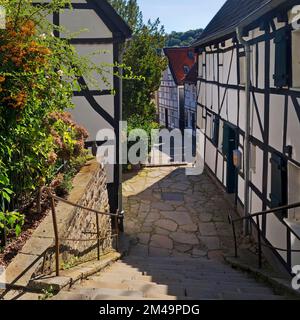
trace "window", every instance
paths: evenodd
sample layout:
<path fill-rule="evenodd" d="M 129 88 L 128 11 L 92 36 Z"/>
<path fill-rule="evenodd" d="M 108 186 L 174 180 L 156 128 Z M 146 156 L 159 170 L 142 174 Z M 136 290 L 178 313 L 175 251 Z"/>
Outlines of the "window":
<path fill-rule="evenodd" d="M 188 57 L 192 60 L 194 60 L 195 56 L 193 51 L 188 51 Z"/>
<path fill-rule="evenodd" d="M 245 70 L 246 66 L 246 56 L 244 55 L 239 57 L 239 84 L 241 85 L 245 85 L 246 83 L 246 71 L 245 73 L 246 69 Z"/>
<path fill-rule="evenodd" d="M 188 75 L 186 74 L 188 74 L 190 70 L 189 66 L 186 66 L 185 64 L 184 69 L 184 74 Z"/>
<path fill-rule="evenodd" d="M 296 88 L 300 88 L 300 54 L 299 56 L 300 48 L 300 30 L 295 30 L 297 31 L 292 32 L 292 63 L 293 87 Z"/>
<path fill-rule="evenodd" d="M 291 79 L 290 75 L 291 73 L 290 62 L 291 40 L 291 32 L 284 27 L 276 32 L 275 41 L 274 39 L 275 45 L 275 73 L 273 77 L 274 79 L 275 86 L 281 88 L 290 85 Z"/>

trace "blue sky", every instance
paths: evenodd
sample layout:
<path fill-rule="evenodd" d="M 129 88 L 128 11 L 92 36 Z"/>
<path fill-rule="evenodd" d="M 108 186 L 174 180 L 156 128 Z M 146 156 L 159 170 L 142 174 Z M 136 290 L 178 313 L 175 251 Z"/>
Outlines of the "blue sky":
<path fill-rule="evenodd" d="M 186 31 L 191 29 L 204 28 L 215 14 L 225 2 L 225 0 L 138 0 L 139 5 L 143 13 L 145 22 L 150 18 L 153 19 L 159 17 L 167 32 L 176 31 Z"/>

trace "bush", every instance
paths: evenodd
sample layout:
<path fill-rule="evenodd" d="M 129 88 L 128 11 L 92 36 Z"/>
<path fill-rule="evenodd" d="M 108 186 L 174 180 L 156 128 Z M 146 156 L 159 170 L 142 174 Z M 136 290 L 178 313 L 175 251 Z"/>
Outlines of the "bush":
<path fill-rule="evenodd" d="M 79 166 L 78 157 L 83 163 L 85 158 L 84 141 L 87 136 L 86 130 L 73 122 L 70 115 L 63 111 L 73 107 L 72 98 L 74 90 L 81 90 L 76 78 L 84 75 L 88 75 L 95 71 L 103 71 L 100 67 L 89 64 L 89 59 L 79 57 L 74 49 L 67 41 L 54 37 L 53 31 L 57 28 L 48 22 L 45 16 L 69 4 L 69 0 L 54 0 L 45 7 L 32 5 L 32 0 L 0 0 L 0 4 L 6 8 L 7 16 L 6 30 L 0 30 L 0 231 L 6 228 L 6 232 L 13 229 L 18 235 L 22 224 L 22 219 L 13 209 L 21 210 L 32 201 L 32 197 L 40 186 L 50 182 L 54 177 L 59 167 L 68 160 L 70 171 L 73 165 Z"/>
<path fill-rule="evenodd" d="M 159 124 L 155 121 L 154 117 L 148 116 L 147 118 L 143 115 L 133 115 L 128 119 L 127 126 L 128 131 L 127 134 L 129 134 L 131 130 L 137 129 L 141 129 L 145 131 L 147 133 L 148 137 L 148 146 L 144 146 L 148 150 L 144 150 L 144 153 L 148 155 L 151 149 L 151 130 L 154 129 L 159 129 Z M 130 163 L 129 165 L 122 166 L 125 171 L 129 171 L 132 169 L 132 165 Z M 130 150 L 130 147 L 136 143 L 137 142 L 132 142 L 128 141 L 127 146 L 128 150 Z M 145 158 L 143 162 L 144 162 L 148 161 Z"/>

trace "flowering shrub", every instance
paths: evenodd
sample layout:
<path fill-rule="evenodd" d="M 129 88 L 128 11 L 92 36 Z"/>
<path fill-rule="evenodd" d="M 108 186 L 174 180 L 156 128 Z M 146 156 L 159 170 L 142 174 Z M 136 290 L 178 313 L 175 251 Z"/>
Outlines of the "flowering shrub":
<path fill-rule="evenodd" d="M 7 226 L 18 234 L 22 219 L 14 211 L 15 207 L 22 208 L 27 203 L 32 201 L 32 194 L 40 186 L 52 181 L 58 168 L 63 162 L 68 161 L 70 171 L 85 160 L 84 141 L 87 137 L 87 132 L 71 120 L 71 115 L 63 111 L 73 107 L 72 101 L 73 91 L 82 89 L 77 80 L 84 75 L 90 82 L 93 74 L 98 73 L 106 84 L 105 74 L 111 71 L 113 66 L 95 65 L 91 63 L 89 57 L 79 57 L 75 50 L 68 41 L 57 38 L 53 33 L 59 28 L 53 25 L 45 18 L 50 14 L 70 4 L 70 0 L 53 0 L 45 5 L 33 5 L 31 0 L 0 0 L 0 5 L 6 8 L 7 17 L 6 30 L 0 30 L 0 230 Z"/>

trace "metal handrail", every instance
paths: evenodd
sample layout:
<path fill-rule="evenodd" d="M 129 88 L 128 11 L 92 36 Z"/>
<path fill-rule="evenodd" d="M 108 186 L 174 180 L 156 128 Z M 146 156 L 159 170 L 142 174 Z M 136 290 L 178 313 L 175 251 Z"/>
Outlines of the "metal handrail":
<path fill-rule="evenodd" d="M 279 251 L 291 253 L 294 252 L 300 252 L 300 250 L 292 249 L 287 245 L 288 249 L 278 248 L 271 245 L 266 244 L 262 244 L 262 237 L 259 218 L 260 216 L 264 216 L 269 214 L 291 209 L 298 208 L 300 207 L 300 202 L 296 203 L 279 207 L 250 214 L 244 217 L 233 219 L 231 214 L 228 215 L 228 219 L 230 224 L 232 225 L 232 229 L 234 241 L 235 257 L 238 258 L 238 251 L 237 238 L 235 224 L 242 221 L 249 220 L 256 218 L 256 225 L 258 241 L 258 247 L 259 253 L 258 262 L 259 268 L 262 268 L 262 246 L 263 246 Z M 286 227 L 289 239 L 292 233 L 300 242 L 300 236 L 283 220 L 277 219 Z M 288 267 L 291 269 L 291 266 Z"/>
<path fill-rule="evenodd" d="M 118 219 L 122 217 L 118 212 L 116 214 L 104 212 L 86 207 L 69 201 L 54 195 L 49 187 L 44 187 L 40 189 L 39 196 L 39 203 L 41 202 L 41 198 L 44 191 L 45 191 L 47 195 L 51 200 L 51 206 L 53 227 L 55 239 L 55 249 L 56 271 L 56 276 L 59 276 L 60 272 L 60 265 L 59 261 L 60 249 L 60 241 L 72 241 L 77 242 L 84 241 L 82 242 L 91 241 L 97 241 L 97 259 L 100 260 L 100 240 L 103 240 L 107 238 L 100 237 L 99 222 L 99 215 L 106 216 L 114 217 L 115 229 L 116 234 L 111 235 L 111 238 L 116 238 L 116 246 L 118 251 L 119 226 Z M 59 234 L 58 229 L 56 212 L 55 205 L 55 200 L 60 201 L 68 205 L 94 213 L 96 218 L 97 238 L 93 239 L 69 239 L 59 238 Z"/>

